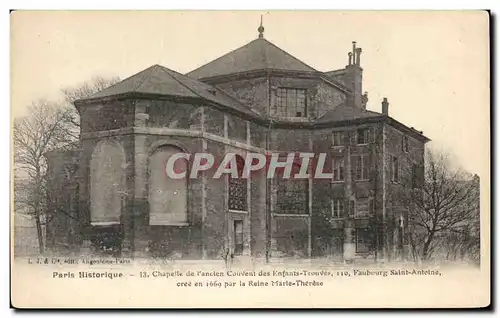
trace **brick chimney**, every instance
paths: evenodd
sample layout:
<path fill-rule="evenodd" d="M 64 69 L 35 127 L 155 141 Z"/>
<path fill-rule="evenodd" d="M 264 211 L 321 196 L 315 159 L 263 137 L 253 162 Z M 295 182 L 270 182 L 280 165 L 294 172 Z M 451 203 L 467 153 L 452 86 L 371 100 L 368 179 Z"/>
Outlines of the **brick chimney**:
<path fill-rule="evenodd" d="M 369 98 L 368 97 L 368 92 L 365 92 L 362 97 L 362 106 L 365 110 L 366 109 Z"/>
<path fill-rule="evenodd" d="M 388 116 L 389 114 L 389 103 L 387 98 L 385 97 L 384 96 L 382 103 L 382 114 Z"/>
<path fill-rule="evenodd" d="M 363 107 L 362 88 L 362 72 L 363 70 L 360 65 L 360 57 L 362 49 L 356 47 L 356 42 L 352 42 L 353 45 L 352 50 L 353 51 L 348 53 L 348 64 L 346 67 L 345 83 L 347 87 L 351 90 L 352 94 L 348 97 L 347 101 L 349 105 L 361 108 Z"/>

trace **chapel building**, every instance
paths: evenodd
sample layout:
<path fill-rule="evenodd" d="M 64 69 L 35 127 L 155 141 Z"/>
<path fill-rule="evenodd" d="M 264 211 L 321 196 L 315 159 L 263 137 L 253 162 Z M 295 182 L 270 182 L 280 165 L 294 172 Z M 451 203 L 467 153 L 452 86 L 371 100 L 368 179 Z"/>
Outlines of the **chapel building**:
<path fill-rule="evenodd" d="M 99 255 L 193 259 L 220 259 L 232 253 L 236 257 L 252 257 L 256 259 L 329 257 L 350 260 L 360 257 L 402 259 L 408 254 L 408 207 L 401 194 L 422 186 L 424 171 L 424 147 L 429 140 L 421 132 L 409 127 L 389 116 L 389 102 L 385 97 L 381 103 L 381 113 L 367 110 L 368 96 L 363 91 L 362 50 L 353 42 L 345 67 L 330 71 L 319 71 L 291 55 L 264 38 L 264 28 L 260 25 L 258 38 L 186 74 L 181 74 L 160 65 L 154 65 L 108 88 L 75 103 L 81 118 L 81 147 L 71 152 L 49 152 L 49 209 L 50 221 L 47 225 L 47 247 L 54 250 L 83 251 Z M 280 153 L 285 159 L 288 153 L 326 153 L 325 171 L 333 172 L 332 179 L 302 179 L 266 178 L 265 172 L 254 173 L 247 179 L 230 177 L 214 178 L 211 169 L 194 178 L 172 179 L 165 174 L 165 164 L 172 155 L 180 152 L 191 154 L 208 152 L 220 160 L 227 153 L 236 153 L 238 162 L 243 161 L 247 153 Z M 189 162 L 177 161 L 185 171 L 190 171 Z"/>

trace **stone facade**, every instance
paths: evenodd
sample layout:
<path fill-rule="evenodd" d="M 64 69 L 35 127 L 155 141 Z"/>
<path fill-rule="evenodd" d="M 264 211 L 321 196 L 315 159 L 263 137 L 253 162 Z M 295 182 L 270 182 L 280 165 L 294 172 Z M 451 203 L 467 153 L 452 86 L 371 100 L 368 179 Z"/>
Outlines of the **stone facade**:
<path fill-rule="evenodd" d="M 63 221 L 67 216 L 57 212 L 48 227 L 48 248 L 56 249 L 70 235 L 74 235 L 74 248 L 86 252 L 126 256 L 195 259 L 221 259 L 229 254 L 258 257 L 293 257 L 336 256 L 347 261 L 369 255 L 386 258 L 404 257 L 406 249 L 405 231 L 407 212 L 397 193 L 416 185 L 415 178 L 423 178 L 424 145 L 429 140 L 419 132 L 398 122 L 385 113 L 367 112 L 361 89 L 362 75 L 358 50 L 354 47 L 347 68 L 332 72 L 323 72 L 273 68 L 271 56 L 268 68 L 195 79 L 158 66 L 140 72 L 145 79 L 133 92 L 127 82 L 122 91 L 119 82 L 107 95 L 105 90 L 95 97 L 75 102 L 81 117 L 81 150 L 68 154 L 50 155 L 49 173 L 54 180 L 60 177 L 64 161 L 76 164 L 77 170 L 68 191 L 53 194 L 61 205 L 67 204 L 75 217 L 71 222 Z M 188 154 L 211 153 L 217 163 L 229 152 L 245 157 L 247 153 L 294 153 L 299 152 L 326 153 L 325 171 L 336 171 L 334 180 L 317 179 L 291 180 L 287 185 L 277 178 L 268 180 L 262 171 L 237 184 L 226 176 L 219 179 L 213 178 L 213 170 L 204 171 L 196 178 L 170 184 L 158 184 L 160 177 L 154 162 L 168 158 L 174 150 Z M 159 197 L 164 198 L 173 219 L 156 220 Z M 304 104 L 299 116 L 283 116 L 279 109 Z M 249 45 L 266 46 L 267 40 L 260 38 Z M 240 202 L 236 207 L 232 196 L 237 189 Z M 283 90 L 289 95 L 283 103 Z M 286 193 L 293 188 L 296 194 Z M 170 88 L 179 85 L 176 92 Z"/>

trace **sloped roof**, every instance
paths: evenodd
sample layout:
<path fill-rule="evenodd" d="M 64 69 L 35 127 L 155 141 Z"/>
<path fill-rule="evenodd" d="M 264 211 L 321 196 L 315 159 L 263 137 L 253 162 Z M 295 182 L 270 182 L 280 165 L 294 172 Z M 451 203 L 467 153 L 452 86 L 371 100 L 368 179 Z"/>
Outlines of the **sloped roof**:
<path fill-rule="evenodd" d="M 380 113 L 371 111 L 361 108 L 348 105 L 344 103 L 339 105 L 332 110 L 326 113 L 315 121 L 317 123 L 321 123 L 337 121 L 353 120 L 361 118 L 376 117 L 384 116 Z"/>
<path fill-rule="evenodd" d="M 194 98 L 202 98 L 215 103 L 232 108 L 250 115 L 255 115 L 259 113 L 243 104 L 235 98 L 229 95 L 225 92 L 211 85 L 199 81 L 159 65 L 154 65 L 120 82 L 92 95 L 84 100 L 90 100 L 103 98 L 132 93 L 160 95 L 165 96 L 172 96 Z"/>
<path fill-rule="evenodd" d="M 327 71 L 323 73 L 326 74 L 328 76 L 334 77 L 338 76 L 343 75 L 346 73 L 346 69 L 340 69 L 338 70 Z"/>
<path fill-rule="evenodd" d="M 190 72 L 186 75 L 197 79 L 237 73 L 254 70 L 271 69 L 281 70 L 308 71 L 316 72 L 318 71 L 288 53 L 278 47 L 264 38 L 258 38 L 241 47 L 230 52 Z"/>
<path fill-rule="evenodd" d="M 411 128 L 390 117 L 377 112 L 372 111 L 357 107 L 346 105 L 348 104 L 343 103 L 325 114 L 317 119 L 313 124 L 326 124 L 334 122 L 350 121 L 360 119 L 369 119 L 378 120 L 382 119 L 387 120 L 388 123 L 396 128 L 409 133 L 420 141 L 427 142 L 431 140 L 423 135 L 423 134 L 412 127 Z"/>

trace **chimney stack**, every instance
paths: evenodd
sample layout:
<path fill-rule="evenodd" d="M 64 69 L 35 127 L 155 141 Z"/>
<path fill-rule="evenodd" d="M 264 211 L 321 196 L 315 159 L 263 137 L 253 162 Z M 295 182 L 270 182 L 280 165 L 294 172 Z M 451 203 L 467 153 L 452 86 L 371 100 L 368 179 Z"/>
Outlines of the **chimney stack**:
<path fill-rule="evenodd" d="M 367 104 L 369 99 L 368 98 L 368 94 L 369 93 L 365 92 L 362 97 L 362 105 L 365 110 L 367 106 Z"/>
<path fill-rule="evenodd" d="M 348 96 L 348 104 L 355 107 L 362 108 L 364 107 L 363 103 L 362 80 L 362 69 L 360 65 L 360 60 L 361 48 L 357 48 L 356 45 L 357 44 L 354 40 L 352 43 L 352 51 L 348 53 L 348 65 L 346 66 L 345 85 L 349 88 L 351 92 Z"/>
<path fill-rule="evenodd" d="M 388 111 L 389 113 L 389 103 L 386 97 L 384 97 L 382 103 L 382 114 L 386 116 L 387 116 L 389 115 Z"/>
<path fill-rule="evenodd" d="M 356 60 L 355 64 L 359 66 L 360 64 L 360 57 L 362 50 L 361 48 L 356 48 Z"/>

